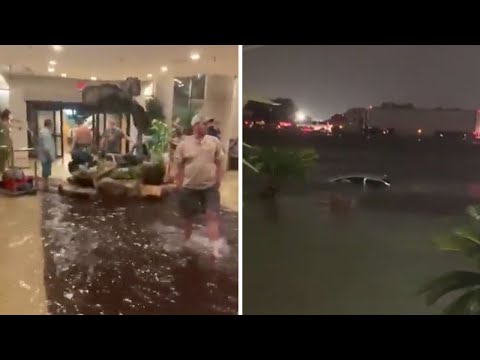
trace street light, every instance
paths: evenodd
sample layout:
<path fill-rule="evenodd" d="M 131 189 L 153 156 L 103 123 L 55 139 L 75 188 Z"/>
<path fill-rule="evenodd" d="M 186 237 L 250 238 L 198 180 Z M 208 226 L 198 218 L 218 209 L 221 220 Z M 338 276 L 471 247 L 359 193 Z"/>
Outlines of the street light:
<path fill-rule="evenodd" d="M 305 121 L 306 117 L 305 113 L 304 113 L 301 111 L 297 111 L 295 115 L 296 116 L 296 120 L 300 122 L 301 122 Z"/>

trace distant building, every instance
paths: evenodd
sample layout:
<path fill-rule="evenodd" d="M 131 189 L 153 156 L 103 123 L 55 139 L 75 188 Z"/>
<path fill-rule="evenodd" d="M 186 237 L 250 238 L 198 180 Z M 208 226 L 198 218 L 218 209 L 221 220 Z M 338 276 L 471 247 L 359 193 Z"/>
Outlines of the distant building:
<path fill-rule="evenodd" d="M 412 135 L 433 136 L 442 133 L 463 133 L 465 136 L 480 135 L 480 112 L 476 110 L 448 109 L 439 108 L 433 109 L 416 108 L 411 104 L 399 105 L 391 103 L 385 103 L 378 107 L 350 109 L 345 114 L 348 125 L 344 128 L 353 130 L 355 129 L 374 128 L 382 130 L 389 130 L 389 133 L 406 136 Z"/>

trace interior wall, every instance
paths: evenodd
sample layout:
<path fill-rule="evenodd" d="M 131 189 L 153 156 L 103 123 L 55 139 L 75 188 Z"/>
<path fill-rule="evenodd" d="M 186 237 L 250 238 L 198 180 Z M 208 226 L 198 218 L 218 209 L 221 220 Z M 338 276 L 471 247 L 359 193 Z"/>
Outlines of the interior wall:
<path fill-rule="evenodd" d="M 1 89 L 0 87 L 0 111 L 2 111 L 6 108 L 8 108 L 9 104 L 10 91 L 7 89 Z"/>
<path fill-rule="evenodd" d="M 8 107 L 9 101 L 9 85 L 4 77 L 0 74 L 0 111 Z"/>

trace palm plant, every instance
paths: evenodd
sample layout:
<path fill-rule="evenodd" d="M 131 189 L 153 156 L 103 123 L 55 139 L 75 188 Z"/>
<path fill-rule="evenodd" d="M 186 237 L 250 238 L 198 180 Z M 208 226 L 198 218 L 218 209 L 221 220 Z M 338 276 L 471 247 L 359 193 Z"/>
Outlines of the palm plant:
<path fill-rule="evenodd" d="M 153 120 L 150 130 L 151 135 L 149 140 L 147 144 L 148 149 L 153 158 L 158 162 L 163 160 L 163 154 L 167 153 L 168 151 L 171 138 L 171 129 L 167 124 L 162 121 L 158 120 Z"/>
<path fill-rule="evenodd" d="M 267 180 L 266 186 L 262 194 L 269 197 L 274 197 L 287 179 L 296 178 L 303 178 L 308 170 L 313 164 L 317 158 L 316 151 L 309 149 L 293 150 L 289 149 L 267 148 L 252 147 L 248 145 L 245 147 L 246 158 L 243 163 L 256 172 L 265 176 Z"/>
<path fill-rule="evenodd" d="M 418 292 L 425 296 L 427 305 L 432 305 L 445 295 L 457 291 L 461 294 L 444 309 L 444 314 L 453 315 L 480 315 L 480 271 L 452 271 L 446 273 L 424 285 Z M 454 251 L 463 253 L 465 256 L 474 261 L 478 270 L 480 270 L 480 206 L 472 206 L 467 208 L 467 213 L 469 216 L 469 220 L 467 224 L 461 228 L 457 228 L 447 235 L 436 238 L 434 242 L 439 249 L 446 251 Z"/>

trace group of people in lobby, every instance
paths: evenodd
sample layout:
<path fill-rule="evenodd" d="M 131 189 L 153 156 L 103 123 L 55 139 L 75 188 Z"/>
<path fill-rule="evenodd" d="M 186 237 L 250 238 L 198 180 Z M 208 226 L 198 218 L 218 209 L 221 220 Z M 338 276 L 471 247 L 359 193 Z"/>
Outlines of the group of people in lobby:
<path fill-rule="evenodd" d="M 219 227 L 220 195 L 219 190 L 223 175 L 223 160 L 225 152 L 219 139 L 220 132 L 213 119 L 209 120 L 200 115 L 196 115 L 191 122 L 193 135 L 181 136 L 172 159 L 176 167 L 175 182 L 179 190 L 179 205 L 184 222 L 185 241 L 189 241 L 191 237 L 193 228 L 193 217 L 199 213 L 206 213 L 207 233 L 213 247 L 213 254 L 216 258 L 221 256 L 221 249 L 225 244 L 225 240 L 220 236 Z M 56 158 L 56 149 L 54 137 L 54 122 L 46 118 L 36 140 L 36 152 L 42 166 L 42 182 L 39 190 L 48 190 L 53 163 Z M 71 145 L 72 161 L 83 161 L 86 156 L 92 157 L 94 145 L 94 139 L 92 131 L 86 123 L 76 124 L 71 135 Z M 0 115 L 0 173 L 4 172 L 13 153 L 13 145 L 10 133 L 12 122 L 10 111 L 4 110 Z M 116 121 L 112 119 L 108 123 L 100 142 L 100 150 L 104 153 L 121 154 L 121 145 L 123 139 L 132 143 L 134 142 L 122 129 L 117 126 Z"/>

